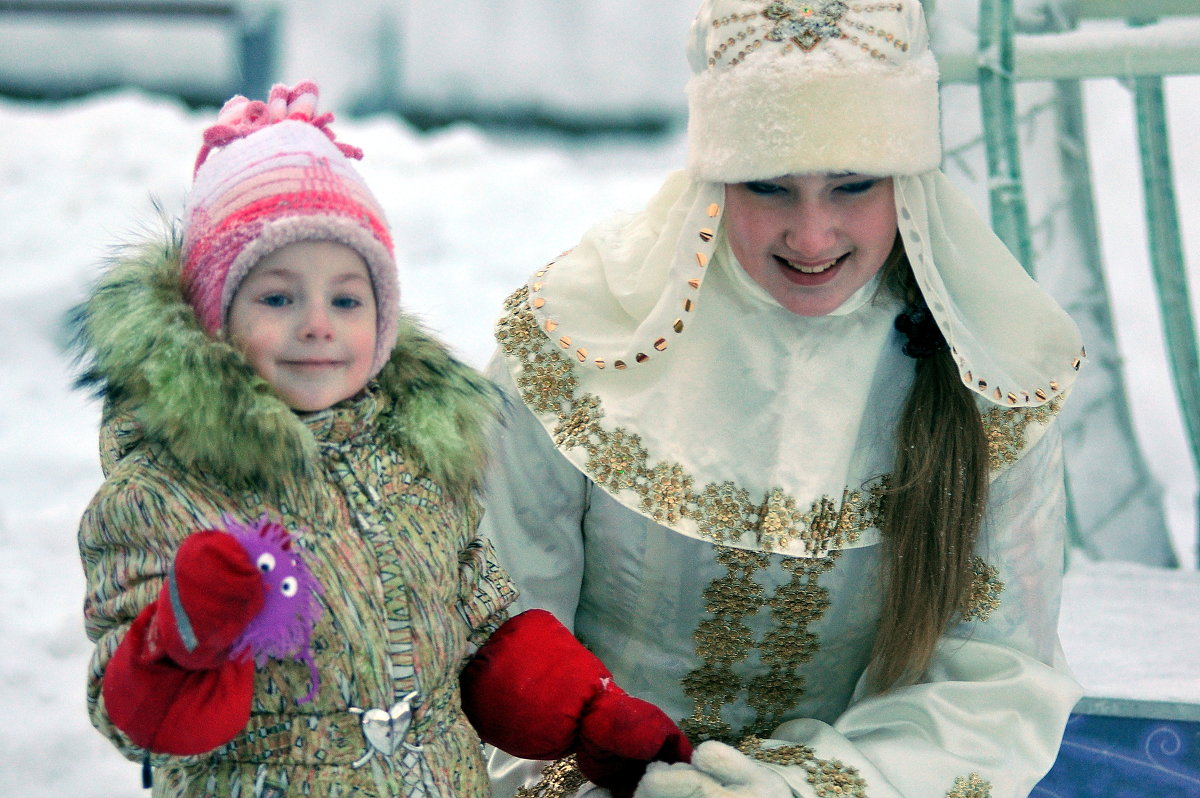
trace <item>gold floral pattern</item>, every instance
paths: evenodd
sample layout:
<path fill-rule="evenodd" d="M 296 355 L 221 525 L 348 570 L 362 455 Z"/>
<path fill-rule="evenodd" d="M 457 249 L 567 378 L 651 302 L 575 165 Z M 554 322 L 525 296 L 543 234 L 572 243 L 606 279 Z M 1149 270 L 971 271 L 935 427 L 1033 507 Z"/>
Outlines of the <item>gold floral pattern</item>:
<path fill-rule="evenodd" d="M 585 471 L 600 486 L 613 493 L 632 491 L 638 508 L 662 524 L 675 525 L 685 518 L 695 522 L 700 537 L 721 545 L 753 545 L 772 552 L 802 541 L 804 555 L 818 557 L 857 541 L 863 532 L 873 527 L 880 507 L 878 485 L 843 492 L 840 502 L 826 496 L 815 501 L 805 512 L 795 499 L 776 487 L 757 498 L 732 482 L 700 484 L 678 463 L 652 461 L 638 434 L 622 428 L 606 429 L 602 424 L 604 409 L 598 396 L 580 392 L 573 362 L 539 325 L 528 300 L 529 288 L 523 286 L 509 297 L 495 333 L 502 352 L 520 362 L 515 378 L 523 401 L 536 412 L 554 415 L 558 420 L 551 433 L 556 445 L 565 450 L 581 448 L 586 452 Z"/>
<path fill-rule="evenodd" d="M 807 628 L 824 614 L 830 603 L 827 591 L 818 584 L 818 577 L 833 567 L 837 552 L 823 558 L 780 558 L 780 567 L 791 575 L 769 598 L 754 574 L 770 567 L 772 557 L 767 554 L 720 546 L 716 550 L 716 561 L 726 568 L 726 574 L 714 580 L 704 592 L 705 609 L 713 616 L 701 622 L 694 634 L 697 655 L 703 663 L 682 679 L 683 692 L 693 701 L 693 715 L 681 722 L 681 727 L 692 741 L 715 739 L 730 743 L 749 734 L 765 735 L 778 725 L 805 695 L 806 680 L 799 667 L 810 661 L 819 648 L 819 638 Z M 755 720 L 737 732 L 721 717 L 722 707 L 735 701 L 745 691 L 748 706 L 756 712 Z M 733 669 L 757 648 L 766 670 L 747 682 Z M 767 607 L 774 624 L 758 644 L 745 620 Z"/>
<path fill-rule="evenodd" d="M 570 363 L 561 357 L 550 357 L 541 354 L 528 364 L 517 381 L 517 385 L 521 392 L 523 401 L 534 409 L 543 412 L 553 412 L 559 408 L 559 398 L 561 390 L 573 390 L 576 383 Z"/>
<path fill-rule="evenodd" d="M 553 762 L 544 769 L 538 782 L 531 787 L 520 787 L 514 794 L 514 798 L 563 798 L 578 792 L 576 791 L 588 781 L 578 769 L 575 756 L 571 755 Z"/>
<path fill-rule="evenodd" d="M 702 621 L 693 634 L 697 654 L 703 663 L 683 678 L 682 690 L 694 703 L 693 715 L 680 723 L 681 728 L 694 743 L 709 739 L 715 739 L 731 742 L 736 738 L 729 725 L 721 716 L 721 707 L 735 701 L 741 689 L 741 680 L 733 669 L 734 665 L 747 657 L 753 645 L 753 633 L 743 620 L 756 613 L 766 602 L 763 588 L 754 578 L 754 573 L 769 566 L 770 556 L 763 553 L 725 547 L 716 547 L 716 560 L 727 569 L 726 575 L 713 581 L 705 591 L 706 610 L 714 617 Z"/>
<path fill-rule="evenodd" d="M 991 784 L 976 773 L 972 773 L 967 777 L 960 777 L 956 778 L 952 789 L 946 794 L 946 798 L 991 798 Z"/>
<path fill-rule="evenodd" d="M 648 487 L 642 498 L 642 506 L 658 522 L 675 523 L 682 517 L 688 515 L 688 505 L 691 498 L 692 478 L 677 464 L 658 463 L 648 474 Z"/>
<path fill-rule="evenodd" d="M 1000 597 L 1005 587 L 1004 582 L 998 578 L 998 570 L 979 557 L 975 557 L 972 562 L 973 578 L 969 594 L 961 611 L 962 621 L 987 621 L 995 610 L 999 608 L 1001 601 Z"/>
<path fill-rule="evenodd" d="M 697 495 L 697 504 L 692 514 L 701 524 L 710 529 L 715 537 L 733 541 L 737 540 L 742 530 L 754 523 L 757 509 L 752 506 L 749 493 L 729 481 L 718 485 L 708 484 L 701 493 Z"/>
<path fill-rule="evenodd" d="M 825 497 L 815 502 L 810 511 L 801 517 L 801 536 L 813 551 L 827 552 L 839 547 L 844 542 L 854 542 L 868 529 L 873 526 L 881 512 L 886 478 L 878 480 L 869 490 L 845 490 L 839 507 L 829 498 Z"/>
<path fill-rule="evenodd" d="M 866 783 L 853 766 L 847 765 L 835 759 L 827 760 L 817 757 L 813 748 L 801 745 L 787 745 L 767 748 L 760 737 L 750 736 L 740 742 L 737 747 L 740 752 L 758 761 L 780 765 L 801 767 L 805 772 L 807 781 L 819 798 L 867 798 Z"/>
<path fill-rule="evenodd" d="M 627 489 L 637 489 L 641 493 L 646 480 L 643 471 L 642 464 L 646 462 L 648 456 L 641 444 L 640 437 L 621 428 L 609 433 L 599 431 L 596 436 L 600 442 L 595 447 L 588 447 L 589 457 L 586 467 L 588 472 L 600 486 L 616 491 Z"/>
<path fill-rule="evenodd" d="M 1066 397 L 1060 394 L 1049 403 L 1035 407 L 1004 408 L 994 407 L 982 414 L 982 420 L 988 444 L 990 467 L 994 471 L 1004 468 L 1017 461 L 1026 447 L 1026 430 L 1031 423 L 1046 425 L 1058 414 Z"/>
<path fill-rule="evenodd" d="M 767 735 L 783 721 L 786 713 L 797 705 L 806 693 L 807 680 L 798 668 L 812 659 L 820 646 L 820 639 L 808 629 L 809 624 L 821 618 L 830 605 L 829 593 L 817 583 L 820 575 L 831 569 L 839 552 L 835 551 L 825 558 L 784 558 L 781 567 L 792 575 L 789 582 L 781 585 L 767 603 L 773 625 L 760 644 L 760 661 L 768 667 L 766 672 L 755 677 L 749 682 L 747 704 L 758 713 L 749 731 L 759 736 Z"/>
<path fill-rule="evenodd" d="M 555 444 L 565 449 L 588 445 L 595 430 L 599 428 L 599 420 L 604 415 L 598 397 L 588 395 L 583 397 L 573 406 L 568 414 L 560 416 L 560 421 L 552 434 Z"/>
<path fill-rule="evenodd" d="M 795 499 L 776 488 L 769 493 L 760 513 L 759 534 L 760 543 L 767 549 L 781 548 L 789 544 L 804 522 L 804 515 L 797 507 Z"/>

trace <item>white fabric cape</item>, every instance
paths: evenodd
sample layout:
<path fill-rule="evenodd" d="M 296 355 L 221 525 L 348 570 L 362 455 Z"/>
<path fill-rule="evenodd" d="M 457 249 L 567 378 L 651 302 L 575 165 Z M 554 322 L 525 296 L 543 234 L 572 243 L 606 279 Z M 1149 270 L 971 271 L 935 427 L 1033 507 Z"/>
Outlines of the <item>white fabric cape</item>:
<path fill-rule="evenodd" d="M 870 485 L 890 470 L 890 448 L 873 445 L 891 432 L 914 370 L 892 325 L 902 305 L 871 282 L 828 316 L 802 317 L 785 310 L 749 278 L 733 258 L 721 226 L 725 186 L 696 180 L 682 172 L 672 175 L 643 212 L 600 223 L 575 248 L 532 276 L 525 295 L 513 297 L 507 324 L 537 325 L 536 344 L 506 345 L 503 319 L 499 336 L 510 370 L 526 401 L 568 459 L 621 503 L 683 534 L 741 548 L 805 556 L 877 542 L 868 500 Z M 1084 355 L 1076 327 L 1063 310 L 1029 277 L 960 192 L 938 170 L 893 179 L 900 233 L 919 285 L 959 367 L 963 382 L 978 394 L 982 408 L 997 407 L 1022 412 L 1050 404 L 1068 392 Z M 1034 444 L 1045 423 L 1025 427 L 1020 447 Z"/>

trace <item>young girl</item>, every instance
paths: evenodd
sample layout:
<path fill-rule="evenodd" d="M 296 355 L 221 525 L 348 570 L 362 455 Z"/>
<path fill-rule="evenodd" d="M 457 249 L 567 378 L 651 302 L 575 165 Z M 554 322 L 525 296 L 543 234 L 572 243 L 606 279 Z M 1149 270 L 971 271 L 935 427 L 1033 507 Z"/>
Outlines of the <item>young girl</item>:
<path fill-rule="evenodd" d="M 348 160 L 362 153 L 333 139 L 330 114 L 316 114 L 317 88 L 308 84 L 274 88 L 266 104 L 234 97 L 205 135 L 179 239 L 151 242 L 115 262 L 76 313 L 81 346 L 89 365 L 82 382 L 98 387 L 106 399 L 101 442 L 105 481 L 83 516 L 78 541 L 87 578 L 86 631 L 95 644 L 88 695 L 92 721 L 127 757 L 153 762 L 155 795 L 478 796 L 488 792 L 479 740 L 460 711 L 458 673 L 471 652 L 502 622 L 515 592 L 477 531 L 477 489 L 487 428 L 494 417 L 495 391 L 399 312 L 397 274 L 384 213 Z M 301 570 L 279 590 L 307 601 L 316 628 L 293 633 L 289 659 L 248 651 L 248 628 L 265 602 L 258 574 L 286 566 Z M 283 547 L 269 557 L 244 551 L 247 530 L 271 535 Z"/>
<path fill-rule="evenodd" d="M 643 212 L 602 223 L 510 297 L 496 331 L 500 350 L 489 371 L 516 398 L 489 475 L 484 526 L 523 594 L 519 606 L 550 609 L 600 658 L 623 689 L 664 709 L 698 746 L 690 763 L 650 764 L 637 796 L 967 798 L 1026 796 L 1052 763 L 1078 688 L 1063 663 L 1056 635 L 1064 527 L 1061 441 L 1055 419 L 1083 357 L 1076 326 L 1023 270 L 941 172 L 937 75 L 919 2 L 706 0 L 692 29 L 688 172 L 672 175 Z M 549 767 L 496 753 L 489 764 L 499 794 L 600 794 L 564 760 Z"/>

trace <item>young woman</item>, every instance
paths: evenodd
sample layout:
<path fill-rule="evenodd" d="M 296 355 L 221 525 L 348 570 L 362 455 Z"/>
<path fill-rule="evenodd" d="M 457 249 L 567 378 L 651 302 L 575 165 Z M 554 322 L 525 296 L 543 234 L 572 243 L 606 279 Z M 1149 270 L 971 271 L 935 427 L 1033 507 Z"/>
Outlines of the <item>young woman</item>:
<path fill-rule="evenodd" d="M 692 30 L 688 171 L 671 176 L 643 212 L 603 222 L 513 294 L 496 329 L 500 348 L 489 373 L 515 397 L 490 475 L 483 525 L 522 593 L 518 606 L 548 608 L 597 654 L 624 689 L 663 708 L 699 746 L 690 764 L 651 764 L 638 796 L 1025 796 L 1052 763 L 1078 689 L 1062 661 L 1056 633 L 1064 527 L 1061 446 L 1055 419 L 1084 356 L 1075 325 L 1024 271 L 940 171 L 937 74 L 918 2 L 706 1 Z M 494 753 L 489 767 L 500 794 L 571 795 L 595 791 L 563 761 L 548 766 Z"/>

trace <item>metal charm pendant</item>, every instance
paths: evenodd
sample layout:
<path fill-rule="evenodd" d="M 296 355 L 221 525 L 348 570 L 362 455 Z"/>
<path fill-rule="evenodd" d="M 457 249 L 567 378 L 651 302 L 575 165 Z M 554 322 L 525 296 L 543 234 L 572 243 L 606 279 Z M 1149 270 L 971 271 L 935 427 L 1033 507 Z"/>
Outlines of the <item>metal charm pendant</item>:
<path fill-rule="evenodd" d="M 405 743 L 412 721 L 412 709 L 411 704 L 418 694 L 415 690 L 405 696 L 388 710 L 377 708 L 365 709 L 352 707 L 348 710 L 354 714 L 361 715 L 361 728 L 367 747 L 366 753 L 351 766 L 355 768 L 361 767 L 377 752 L 390 757 L 402 746 L 408 750 L 419 751 L 420 747 Z"/>

